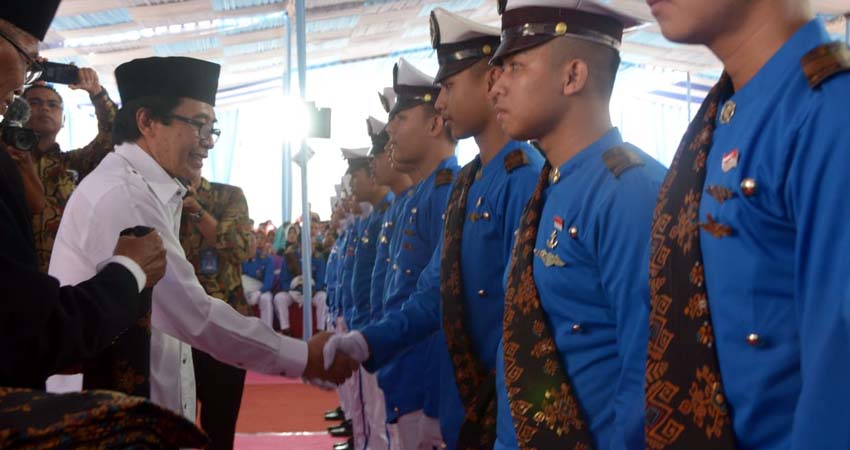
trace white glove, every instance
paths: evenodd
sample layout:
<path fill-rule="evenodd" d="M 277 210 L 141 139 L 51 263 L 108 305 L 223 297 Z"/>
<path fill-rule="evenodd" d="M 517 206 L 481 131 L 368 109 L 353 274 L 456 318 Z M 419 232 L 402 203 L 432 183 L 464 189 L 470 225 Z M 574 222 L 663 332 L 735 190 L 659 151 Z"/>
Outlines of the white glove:
<path fill-rule="evenodd" d="M 299 291 L 294 291 L 294 290 L 289 292 L 289 294 L 292 298 L 299 306 L 303 306 L 303 294 Z"/>
<path fill-rule="evenodd" d="M 338 386 L 331 382 L 315 378 L 313 379 L 309 379 L 302 377 L 302 381 L 306 384 L 314 386 L 319 388 L 323 390 L 330 391 L 334 390 L 338 388 Z"/>
<path fill-rule="evenodd" d="M 326 371 L 330 368 L 338 351 L 346 354 L 357 362 L 361 363 L 365 361 L 369 358 L 369 348 L 364 336 L 359 331 L 354 331 L 343 334 L 335 334 L 326 342 L 323 350 L 324 364 Z"/>
<path fill-rule="evenodd" d="M 420 422 L 419 433 L 419 443 L 418 450 L 446 449 L 446 445 L 443 441 L 441 433 L 439 420 L 423 415 L 423 416 Z"/>

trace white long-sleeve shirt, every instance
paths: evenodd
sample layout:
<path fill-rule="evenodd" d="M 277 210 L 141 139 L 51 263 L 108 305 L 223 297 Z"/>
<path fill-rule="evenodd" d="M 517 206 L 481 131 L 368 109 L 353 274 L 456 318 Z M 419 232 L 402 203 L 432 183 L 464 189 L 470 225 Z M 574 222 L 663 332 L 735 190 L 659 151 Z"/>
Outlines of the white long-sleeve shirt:
<path fill-rule="evenodd" d="M 167 252 L 167 273 L 153 289 L 151 355 L 151 397 L 154 402 L 182 414 L 191 420 L 195 418 L 195 389 L 191 347 L 195 347 L 226 363 L 264 373 L 293 377 L 301 376 L 307 361 L 307 347 L 305 342 L 281 336 L 259 320 L 241 315 L 226 303 L 208 296 L 196 278 L 193 266 L 187 260 L 179 240 L 179 228 L 185 187 L 165 172 L 151 157 L 135 144 L 124 144 L 116 147 L 74 192 L 65 208 L 51 258 L 49 272 L 64 285 L 73 285 L 95 276 L 98 263 L 112 256 L 120 232 L 125 228 L 141 225 L 152 227 L 160 233 Z"/>

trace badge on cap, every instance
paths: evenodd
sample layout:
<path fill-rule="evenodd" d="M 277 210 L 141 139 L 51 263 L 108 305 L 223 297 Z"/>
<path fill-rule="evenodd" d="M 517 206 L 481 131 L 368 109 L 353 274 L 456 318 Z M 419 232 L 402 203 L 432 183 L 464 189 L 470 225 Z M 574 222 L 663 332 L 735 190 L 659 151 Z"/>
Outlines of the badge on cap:
<path fill-rule="evenodd" d="M 722 172 L 728 172 L 736 168 L 738 163 L 739 155 L 738 148 L 724 154 L 722 158 Z"/>

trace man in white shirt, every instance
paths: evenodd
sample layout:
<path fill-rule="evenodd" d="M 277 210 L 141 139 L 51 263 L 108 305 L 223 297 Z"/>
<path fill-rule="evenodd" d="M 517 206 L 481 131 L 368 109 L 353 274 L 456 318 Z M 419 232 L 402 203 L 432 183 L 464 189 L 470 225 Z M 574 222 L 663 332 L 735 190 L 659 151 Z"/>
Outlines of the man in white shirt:
<path fill-rule="evenodd" d="M 318 334 L 310 344 L 281 336 L 257 319 L 242 316 L 225 303 L 207 296 L 185 255 L 179 241 L 179 226 L 185 187 L 181 181 L 199 176 L 205 158 L 220 133 L 215 127 L 214 107 L 220 66 L 206 61 L 181 57 L 135 59 L 118 67 L 115 74 L 123 105 L 116 118 L 113 138 L 116 148 L 79 186 L 67 204 L 51 258 L 50 272 L 64 284 L 75 284 L 92 276 L 97 270 L 96 264 L 110 255 L 121 229 L 140 224 L 154 228 L 161 234 L 167 253 L 167 273 L 153 290 L 150 380 L 152 400 L 189 418 L 195 418 L 195 392 L 191 347 L 204 351 L 222 362 L 263 373 L 325 380 L 340 384 L 357 366 L 349 359 L 336 359 L 330 371 L 323 371 L 322 346 L 330 335 Z"/>

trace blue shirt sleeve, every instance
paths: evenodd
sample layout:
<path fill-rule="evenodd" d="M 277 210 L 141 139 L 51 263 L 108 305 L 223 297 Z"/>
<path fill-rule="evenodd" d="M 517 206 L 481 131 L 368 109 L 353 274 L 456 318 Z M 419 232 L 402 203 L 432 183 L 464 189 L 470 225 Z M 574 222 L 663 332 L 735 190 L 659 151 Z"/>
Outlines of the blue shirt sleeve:
<path fill-rule="evenodd" d="M 848 296 L 850 259 L 850 227 L 846 226 L 850 207 L 847 180 L 850 169 L 850 128 L 847 121 L 848 77 L 846 73 L 832 80 L 844 89 L 841 93 L 833 89 L 829 81 L 822 85 L 807 116 L 798 130 L 793 159 L 790 163 L 786 186 L 786 201 L 796 227 L 795 296 L 797 303 L 802 386 L 796 408 L 790 448 L 850 448 L 850 435 L 846 431 L 846 423 L 850 422 L 850 411 L 845 402 L 850 395 L 850 368 L 848 323 L 841 320 L 842 312 L 848 312 L 850 307 Z"/>
<path fill-rule="evenodd" d="M 440 300 L 440 268 L 442 248 L 441 243 L 435 250 L 429 262 L 418 279 L 416 290 L 403 304 L 401 309 L 387 313 L 381 321 L 366 327 L 361 330 L 370 347 L 370 359 L 363 365 L 366 369 L 373 372 L 388 363 L 397 355 L 409 347 L 430 336 L 441 327 Z"/>
<path fill-rule="evenodd" d="M 366 233 L 362 236 L 367 240 L 358 242 L 355 257 L 352 285 L 353 299 L 354 304 L 352 318 L 351 329 L 360 329 L 369 323 L 371 315 L 371 276 L 375 264 L 378 236 L 381 224 L 380 218 L 382 214 L 374 214 L 367 223 Z"/>
<path fill-rule="evenodd" d="M 610 300 L 617 322 L 617 346 L 621 361 L 621 368 L 614 400 L 615 422 L 615 432 L 610 441 L 610 449 L 641 448 L 645 445 L 643 432 L 644 424 L 644 385 L 649 316 L 649 299 L 648 272 L 650 233 L 653 213 L 661 177 L 654 178 L 643 176 L 640 172 L 651 169 L 637 168 L 624 173 L 616 183 L 621 184 L 612 190 L 612 196 L 601 207 L 599 219 L 601 226 L 595 243 L 603 290 Z"/>
<path fill-rule="evenodd" d="M 274 262 L 271 257 L 266 257 L 263 262 L 264 268 L 264 275 L 263 284 L 261 288 L 262 293 L 269 292 L 271 291 L 274 279 Z"/>

